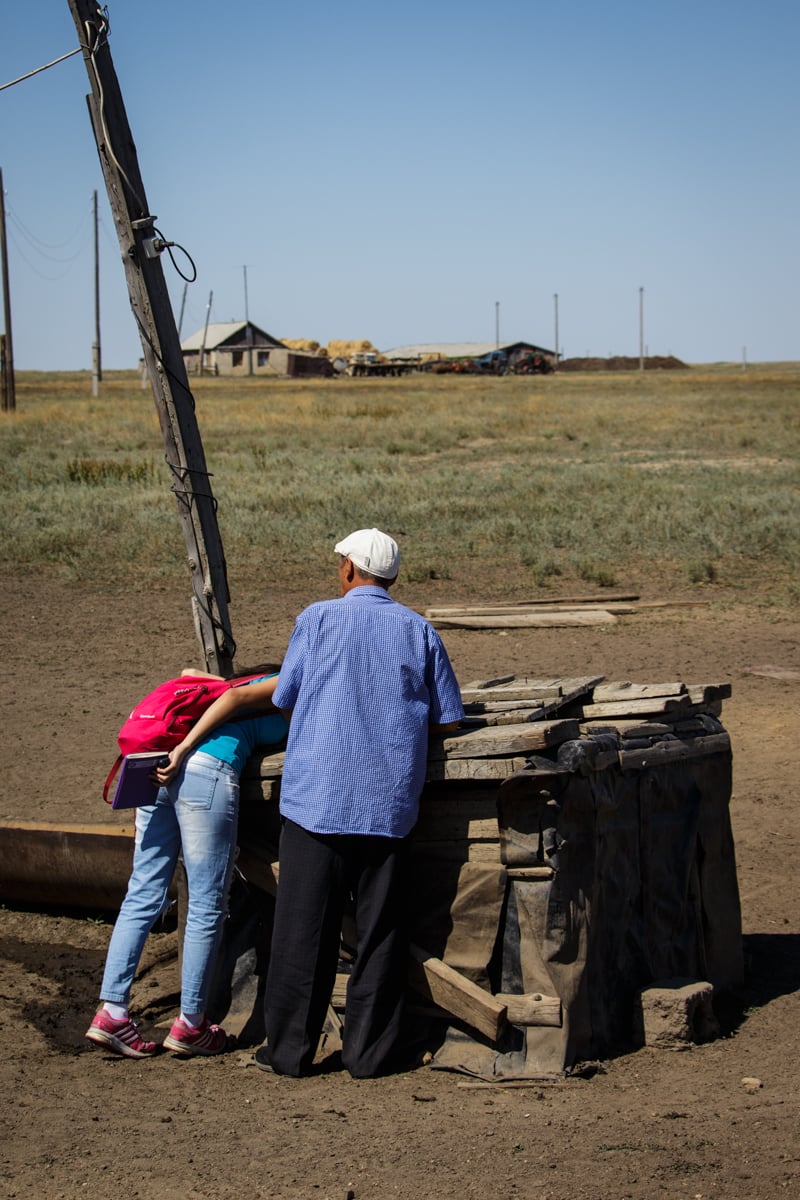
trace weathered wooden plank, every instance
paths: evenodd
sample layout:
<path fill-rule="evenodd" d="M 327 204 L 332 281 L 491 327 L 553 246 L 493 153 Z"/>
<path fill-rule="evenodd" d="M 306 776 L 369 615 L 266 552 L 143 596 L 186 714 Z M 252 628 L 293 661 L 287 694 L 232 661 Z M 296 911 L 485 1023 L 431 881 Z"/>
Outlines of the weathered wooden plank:
<path fill-rule="evenodd" d="M 246 774 L 256 776 L 263 779 L 279 777 L 282 773 L 285 761 L 285 751 L 281 751 L 262 755 L 257 753 L 249 760 Z"/>
<path fill-rule="evenodd" d="M 513 700 L 480 701 L 464 702 L 464 709 L 467 714 L 483 714 L 521 712 L 537 712 L 540 716 L 543 711 L 546 703 L 545 699 L 537 697 Z M 521 715 L 520 720 L 527 719 Z M 561 699 L 560 691 L 557 699 Z"/>
<path fill-rule="evenodd" d="M 730 738 L 726 732 L 699 738 L 661 742 L 647 748 L 619 752 L 620 767 L 624 770 L 636 770 L 660 765 L 669 761 L 677 761 L 693 759 L 719 753 L 730 752 L 731 747 Z"/>
<path fill-rule="evenodd" d="M 349 979 L 349 975 L 345 973 L 337 973 L 334 983 L 331 999 L 331 1005 L 336 1009 L 342 1009 L 345 1007 L 347 987 Z"/>
<path fill-rule="evenodd" d="M 722 701 L 713 701 L 704 705 L 694 705 L 648 719 L 639 717 L 594 718 L 580 722 L 581 734 L 589 736 L 593 734 L 616 732 L 622 737 L 656 737 L 670 734 L 676 731 L 691 732 L 693 725 L 699 733 L 704 729 L 708 732 L 716 732 L 706 724 L 711 719 L 719 720 L 722 710 Z"/>
<path fill-rule="evenodd" d="M 502 780 L 515 774 L 526 766 L 527 760 L 524 756 L 502 757 L 470 759 L 453 758 L 434 760 L 429 759 L 427 766 L 426 781 L 433 781 Z"/>
<path fill-rule="evenodd" d="M 545 706 L 556 700 L 562 705 L 587 693 L 604 680 L 603 674 L 589 677 L 561 677 L 553 679 L 541 679 L 530 677 L 513 677 L 507 682 L 497 684 L 492 681 L 473 681 L 464 685 L 461 689 L 462 700 L 465 704 L 470 703 L 492 704 L 513 701 L 541 702 Z"/>
<path fill-rule="evenodd" d="M 617 733 L 621 737 L 658 737 L 673 733 L 674 726 L 668 723 L 638 718 L 622 718 L 610 719 L 596 719 L 581 722 L 580 727 L 581 735 L 590 736 L 594 734 L 610 734 Z"/>
<path fill-rule="evenodd" d="M 511 755 L 540 750 L 579 736 L 579 722 L 575 719 L 519 723 L 496 727 L 465 729 L 440 739 L 433 739 L 429 748 L 429 762 L 444 756 L 449 760 L 455 758 L 474 758 Z"/>
<path fill-rule="evenodd" d="M 496 1045 L 507 1023 L 507 1006 L 424 949 L 414 945 L 410 948 L 411 962 L 409 972 L 409 982 L 414 991 L 427 1001 L 431 1001 L 452 1017 L 476 1029 Z"/>
<path fill-rule="evenodd" d="M 495 999 L 506 1006 L 508 1023 L 521 1026 L 562 1027 L 562 1007 L 560 998 L 539 993 L 519 994 L 495 993 Z"/>
<path fill-rule="evenodd" d="M 637 605 L 630 603 L 597 601 L 577 606 L 573 604 L 553 602 L 534 606 L 522 604 L 496 605 L 470 605 L 428 608 L 424 612 L 424 616 L 430 621 L 477 616 L 503 617 L 507 615 L 524 615 L 533 614 L 611 611 L 620 615 L 628 615 L 637 611 Z"/>
<path fill-rule="evenodd" d="M 606 702 L 615 702 L 632 699 L 644 699 L 662 697 L 673 697 L 686 694 L 687 688 L 684 682 L 650 683 L 636 683 L 627 681 L 601 683 L 595 687 L 593 699 L 595 703 Z"/>
<path fill-rule="evenodd" d="M 728 682 L 713 684 L 696 684 L 688 685 L 688 692 L 693 705 L 706 705 L 727 699 L 732 696 L 732 684 Z"/>
<path fill-rule="evenodd" d="M 563 691 L 561 678 L 543 679 L 525 676 L 519 677 L 513 674 L 501 677 L 470 681 L 461 687 L 462 699 L 467 693 L 478 692 L 476 699 L 486 698 L 488 693 L 497 692 L 501 698 L 516 698 L 516 691 L 522 688 L 526 697 L 534 695 L 561 695 Z"/>
<path fill-rule="evenodd" d="M 528 708 L 524 707 L 504 709 L 476 714 L 468 713 L 462 721 L 462 728 L 474 728 L 491 727 L 533 721 L 542 721 L 544 710 L 542 706 L 535 708 Z"/>
<path fill-rule="evenodd" d="M 544 704 L 554 701 L 563 702 L 563 690 L 557 683 L 548 687 L 544 684 L 528 685 L 524 680 L 520 682 L 500 687 L 483 690 L 467 685 L 461 688 L 462 703 L 467 704 L 504 704 L 514 702 L 523 702 L 529 705 Z"/>
<path fill-rule="evenodd" d="M 692 707 L 689 694 L 679 696 L 645 699 L 633 699 L 625 701 L 584 704 L 583 709 L 584 721 L 593 720 L 598 717 L 622 717 L 638 715 L 654 715 L 672 713 L 684 714 Z"/>
<path fill-rule="evenodd" d="M 561 606 L 566 607 L 589 605 L 603 606 L 608 602 L 637 602 L 640 598 L 638 593 L 622 593 L 610 593 L 600 596 L 596 595 L 588 596 L 583 595 L 560 597 L 532 598 L 522 601 L 513 606 L 517 608 Z M 430 611 L 435 611 L 447 613 L 452 610 L 461 611 L 481 607 L 477 606 L 464 605 L 460 606 L 437 606 L 434 610 L 425 610 L 426 614 Z M 664 604 L 669 602 L 645 602 L 649 604 Z M 501 605 L 496 607 L 513 607 Z"/>
<path fill-rule="evenodd" d="M 103 909 L 117 909 L 124 897 L 130 872 L 134 841 L 133 820 L 125 817 L 125 826 L 84 824 L 59 825 L 40 822 L 0 822 L 0 901 L 19 903 L 74 905 Z"/>
<path fill-rule="evenodd" d="M 722 710 L 722 700 L 710 701 L 701 705 L 691 705 L 686 711 L 667 718 L 676 723 L 698 716 L 709 715 L 717 717 L 721 716 Z"/>
<path fill-rule="evenodd" d="M 537 880 L 545 882 L 553 879 L 555 873 L 553 868 L 548 866 L 532 866 L 530 867 L 507 867 L 506 872 L 508 879 L 519 879 L 527 881 L 535 881 Z"/>
<path fill-rule="evenodd" d="M 485 680 L 468 683 L 466 687 L 482 690 L 508 684 L 512 682 L 516 679 L 516 675 L 512 673 L 501 676 L 493 677 Z"/>
<path fill-rule="evenodd" d="M 538 627 L 549 628 L 580 626 L 592 627 L 617 623 L 617 617 L 606 610 L 594 610 L 587 612 L 574 610 L 557 613 L 553 612 L 544 612 L 490 617 L 480 616 L 451 617 L 432 619 L 431 624 L 437 629 L 459 629 L 526 628 Z"/>
<path fill-rule="evenodd" d="M 464 800 L 458 798 L 441 800 L 434 804 L 420 804 L 420 817 L 414 829 L 413 841 L 498 841 L 500 835 L 498 827 L 497 788 L 491 800 Z"/>

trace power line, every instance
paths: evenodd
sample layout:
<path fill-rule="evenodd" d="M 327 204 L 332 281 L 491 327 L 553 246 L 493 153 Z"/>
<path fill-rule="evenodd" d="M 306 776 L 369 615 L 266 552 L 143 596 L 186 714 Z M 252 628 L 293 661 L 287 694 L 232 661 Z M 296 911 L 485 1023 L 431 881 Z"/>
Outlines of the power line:
<path fill-rule="evenodd" d="M 68 59 L 77 54 L 81 53 L 81 48 L 79 47 L 54 60 L 0 86 L 0 91 L 5 90 L 50 68 Z"/>

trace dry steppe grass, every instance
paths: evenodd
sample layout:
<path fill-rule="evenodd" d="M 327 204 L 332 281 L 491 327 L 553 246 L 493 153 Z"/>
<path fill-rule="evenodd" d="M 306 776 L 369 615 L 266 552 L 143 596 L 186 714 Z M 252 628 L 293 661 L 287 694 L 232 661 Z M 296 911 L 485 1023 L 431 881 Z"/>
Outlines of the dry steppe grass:
<path fill-rule="evenodd" d="M 800 530 L 798 479 L 800 364 L 749 367 L 699 366 L 679 371 L 492 378 L 417 375 L 379 380 L 199 379 L 191 383 L 228 563 L 237 572 L 261 571 L 269 561 L 298 574 L 325 570 L 331 543 L 347 528 L 372 523 L 395 531 L 404 553 L 404 572 L 409 582 L 493 574 L 495 595 L 544 593 L 622 585 L 693 593 L 708 587 L 782 607 L 797 603 Z M 108 373 L 94 399 L 88 374 L 20 373 L 17 384 L 17 410 L 0 420 L 0 501 L 5 533 L 2 555 L 7 570 L 18 572 L 47 567 L 81 581 L 120 575 L 132 561 L 141 577 L 175 572 L 185 555 L 152 395 L 135 372 Z"/>

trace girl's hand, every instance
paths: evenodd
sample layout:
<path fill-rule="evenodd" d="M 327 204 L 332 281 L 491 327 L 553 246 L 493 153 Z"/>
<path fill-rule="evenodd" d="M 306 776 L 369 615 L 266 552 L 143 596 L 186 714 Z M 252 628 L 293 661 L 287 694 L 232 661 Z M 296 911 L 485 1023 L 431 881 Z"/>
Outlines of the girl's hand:
<path fill-rule="evenodd" d="M 156 782 L 161 786 L 167 786 L 177 775 L 183 762 L 184 755 L 179 748 L 175 748 L 169 754 L 165 765 L 157 768 L 153 774 Z"/>

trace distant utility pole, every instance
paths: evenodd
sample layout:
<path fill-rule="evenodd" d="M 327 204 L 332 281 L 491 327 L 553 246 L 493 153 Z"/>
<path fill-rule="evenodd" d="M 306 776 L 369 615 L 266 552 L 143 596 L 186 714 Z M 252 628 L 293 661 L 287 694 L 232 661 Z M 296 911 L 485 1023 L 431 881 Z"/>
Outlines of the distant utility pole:
<path fill-rule="evenodd" d="M 204 359 L 207 340 L 207 334 L 212 306 L 213 298 L 213 289 L 209 295 L 201 347 L 199 353 L 197 371 L 198 375 L 202 375 L 204 363 Z"/>
<path fill-rule="evenodd" d="M 93 373 L 92 377 L 93 387 L 93 395 L 97 396 L 99 388 L 98 386 L 102 379 L 100 324 L 99 262 L 98 225 L 98 197 L 97 190 L 93 191 L 94 251 L 94 292 L 95 314 L 95 337 L 92 349 L 92 355 Z"/>
<path fill-rule="evenodd" d="M 179 340 L 180 340 L 182 328 L 188 288 L 188 282 L 184 282 L 180 312 L 177 331 Z"/>
<path fill-rule="evenodd" d="M 639 346 L 640 370 L 644 371 L 644 321 L 643 317 L 644 309 L 644 303 L 643 299 L 644 293 L 644 288 L 640 286 L 639 291 Z"/>
<path fill-rule="evenodd" d="M 496 300 L 495 307 L 495 331 L 496 349 L 499 349 L 500 343 L 500 329 L 499 316 L 500 302 Z"/>
<path fill-rule="evenodd" d="M 247 347 L 248 375 L 252 377 L 253 371 L 253 365 L 252 346 L 253 344 L 252 333 L 249 322 L 248 292 L 247 287 L 247 266 L 243 264 L 244 288 L 245 314 L 246 327 Z"/>
<path fill-rule="evenodd" d="M 554 296 L 555 344 L 555 366 L 558 367 L 559 357 L 559 321 L 558 298 L 558 294 L 556 292 Z"/>
<path fill-rule="evenodd" d="M 2 411 L 12 411 L 16 410 L 11 313 L 8 267 L 5 207 L 2 169 L 0 169 L 0 258 L 2 262 L 2 280 L 4 303 L 4 324 L 5 332 L 3 344 L 2 369 Z"/>
<path fill-rule="evenodd" d="M 92 90 L 87 103 L 121 251 L 132 312 L 137 324 L 165 447 L 165 458 L 172 475 L 172 484 L 183 529 L 192 582 L 192 608 L 197 634 L 208 671 L 224 676 L 231 675 L 235 648 L 228 617 L 229 596 L 224 556 L 217 523 L 216 508 L 181 349 L 160 260 L 166 244 L 155 228 L 156 217 L 149 212 L 134 143 L 109 48 L 106 10 L 94 0 L 68 0 Z"/>

